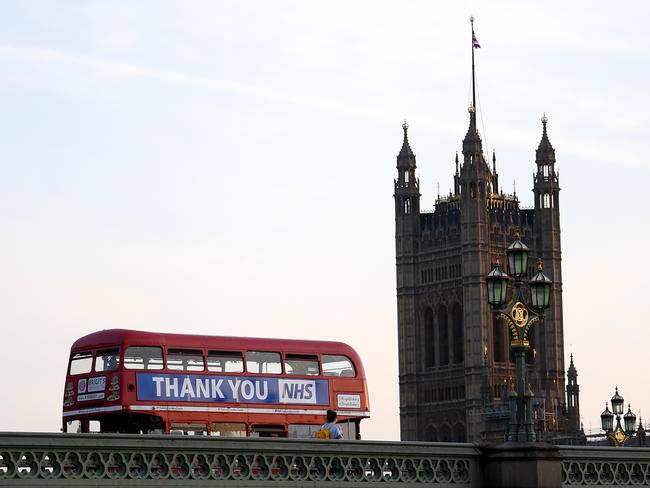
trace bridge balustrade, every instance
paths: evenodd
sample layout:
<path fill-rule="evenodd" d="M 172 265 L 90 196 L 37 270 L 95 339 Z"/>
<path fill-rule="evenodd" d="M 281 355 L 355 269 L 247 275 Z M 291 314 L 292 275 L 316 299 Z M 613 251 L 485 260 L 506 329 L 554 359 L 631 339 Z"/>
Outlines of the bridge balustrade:
<path fill-rule="evenodd" d="M 469 444 L 355 441 L 333 441 L 282 439 L 246 439 L 191 436 L 157 436 L 86 434 L 0 433 L 0 486 L 100 486 L 120 483 L 136 486 L 251 486 L 350 487 L 365 483 L 392 483 L 402 486 L 421 485 L 476 488 L 480 487 L 480 449 Z"/>
<path fill-rule="evenodd" d="M 650 486 L 650 449 L 646 448 L 583 447 L 566 446 L 559 449 L 562 456 L 562 487 L 585 485 L 606 487 L 623 486 Z"/>
<path fill-rule="evenodd" d="M 196 436 L 155 436 L 90 434 L 0 433 L 0 486 L 107 486 L 114 485 L 143 486 L 312 487 L 353 487 L 365 483 L 391 483 L 401 486 L 422 486 L 477 488 L 491 486 L 529 487 L 616 486 L 650 486 L 650 448 L 556 447 L 525 443 L 519 448 L 513 442 L 498 447 L 443 443 L 220 438 Z M 558 457 L 540 457 L 545 468 L 540 471 L 541 464 L 530 463 L 530 449 L 555 449 Z M 504 449 L 506 455 L 500 457 L 503 466 L 495 470 L 486 467 L 494 463 L 499 449 Z M 561 473 L 551 479 L 543 473 L 552 466 L 561 466 Z"/>

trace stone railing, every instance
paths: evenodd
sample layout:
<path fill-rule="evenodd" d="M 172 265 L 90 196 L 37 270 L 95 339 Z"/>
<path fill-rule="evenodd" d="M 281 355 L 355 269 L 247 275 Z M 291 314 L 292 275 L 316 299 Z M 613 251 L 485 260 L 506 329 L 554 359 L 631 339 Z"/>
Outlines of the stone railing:
<path fill-rule="evenodd" d="M 609 487 L 614 486 L 650 486 L 650 449 L 644 448 L 585 447 L 567 447 L 559 449 L 562 456 L 562 487 L 582 485 L 601 486 Z"/>
<path fill-rule="evenodd" d="M 390 482 L 403 486 L 424 484 L 432 486 L 478 488 L 480 484 L 480 449 L 469 444 L 416 443 L 400 442 L 295 440 L 291 439 L 237 439 L 233 438 L 78 434 L 0 433 L 0 486 L 97 486 L 121 483 L 139 486 L 253 486 L 348 487 L 366 483 Z"/>

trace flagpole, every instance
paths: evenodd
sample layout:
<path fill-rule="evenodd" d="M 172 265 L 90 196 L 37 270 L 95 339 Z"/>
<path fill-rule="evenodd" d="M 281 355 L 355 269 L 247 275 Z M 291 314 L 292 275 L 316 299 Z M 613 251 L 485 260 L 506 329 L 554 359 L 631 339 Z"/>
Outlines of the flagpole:
<path fill-rule="evenodd" d="M 473 114 L 473 118 L 475 118 L 476 110 L 476 105 L 475 84 L 475 73 L 474 52 L 475 48 L 474 47 L 474 39 L 475 35 L 473 29 L 474 16 L 470 16 L 471 30 L 471 41 L 472 63 L 472 100 Z"/>

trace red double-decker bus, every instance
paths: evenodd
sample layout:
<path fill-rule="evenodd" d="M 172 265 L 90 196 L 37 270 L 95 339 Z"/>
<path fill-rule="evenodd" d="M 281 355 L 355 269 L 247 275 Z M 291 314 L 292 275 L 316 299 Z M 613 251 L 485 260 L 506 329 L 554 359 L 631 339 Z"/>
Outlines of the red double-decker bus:
<path fill-rule="evenodd" d="M 209 336 L 157 333 L 120 329 L 111 329 L 90 334 L 79 339 L 72 345 L 65 385 L 63 407 L 63 431 L 73 432 L 174 433 L 189 435 L 280 437 L 309 438 L 321 427 L 327 409 L 337 410 L 339 423 L 347 439 L 360 439 L 360 421 L 370 415 L 364 369 L 357 353 L 349 346 L 340 342 Z"/>

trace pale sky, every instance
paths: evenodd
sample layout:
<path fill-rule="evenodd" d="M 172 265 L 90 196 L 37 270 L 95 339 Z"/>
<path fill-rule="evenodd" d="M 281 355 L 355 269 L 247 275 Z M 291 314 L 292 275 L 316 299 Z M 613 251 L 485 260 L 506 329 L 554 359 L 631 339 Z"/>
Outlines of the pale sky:
<path fill-rule="evenodd" d="M 364 361 L 370 392 L 372 418 L 361 423 L 365 439 L 399 439 L 393 192 L 395 157 L 401 147 L 403 118 L 409 119 L 411 145 L 417 156 L 423 209 L 432 209 L 437 189 L 446 194 L 452 185 L 453 158 L 466 131 L 470 83 L 470 14 L 476 17 L 480 129 L 490 153 L 495 147 L 501 186 L 510 193 L 515 185 L 523 206 L 531 206 L 534 153 L 541 136 L 540 116 L 546 111 L 560 171 L 566 361 L 572 350 L 579 373 L 584 428 L 599 429 L 599 415 L 616 386 L 635 412 L 650 420 L 650 391 L 645 384 L 650 323 L 647 318 L 649 221 L 648 90 L 650 51 L 646 25 L 650 7 L 644 2 L 329 1 L 3 1 L 0 10 L 0 325 L 2 333 L 0 431 L 58 431 L 66 364 L 70 346 L 79 336 L 104 328 L 122 327 L 156 331 L 341 340 L 355 347 Z"/>

